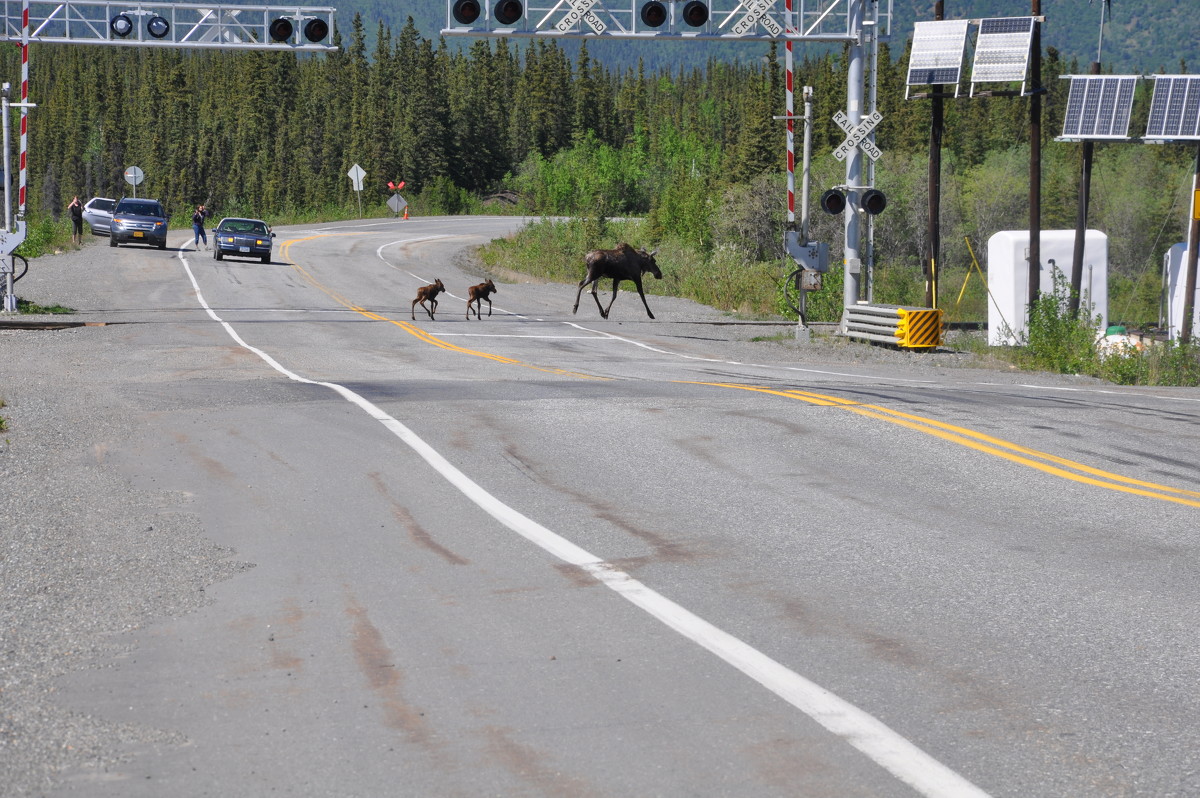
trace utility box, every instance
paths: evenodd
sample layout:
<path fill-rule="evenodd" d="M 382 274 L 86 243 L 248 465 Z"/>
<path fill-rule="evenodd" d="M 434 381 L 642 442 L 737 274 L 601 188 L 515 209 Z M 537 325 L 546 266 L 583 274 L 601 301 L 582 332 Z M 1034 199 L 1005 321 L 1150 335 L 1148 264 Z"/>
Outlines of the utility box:
<path fill-rule="evenodd" d="M 1028 315 L 1029 265 L 1029 231 L 1000 231 L 988 240 L 987 267 L 989 296 L 988 317 L 988 345 L 1016 345 L 1025 336 Z M 1081 310 L 1090 305 L 1090 316 L 1100 315 L 1099 334 L 1107 327 L 1107 236 L 1099 230 L 1086 230 L 1085 237 L 1080 306 Z M 1042 294 L 1047 295 L 1054 289 L 1054 272 L 1069 290 L 1075 238 L 1075 230 L 1043 230 L 1040 235 L 1041 261 L 1039 284 Z"/>
<path fill-rule="evenodd" d="M 1167 287 L 1167 321 L 1169 340 L 1176 340 L 1180 334 L 1183 324 L 1183 310 L 1186 288 L 1188 250 L 1186 243 L 1177 243 L 1168 249 L 1164 256 L 1164 274 Z M 1200 280 L 1198 280 L 1197 290 L 1193 300 L 1193 312 L 1192 331 L 1193 339 L 1200 335 Z"/>

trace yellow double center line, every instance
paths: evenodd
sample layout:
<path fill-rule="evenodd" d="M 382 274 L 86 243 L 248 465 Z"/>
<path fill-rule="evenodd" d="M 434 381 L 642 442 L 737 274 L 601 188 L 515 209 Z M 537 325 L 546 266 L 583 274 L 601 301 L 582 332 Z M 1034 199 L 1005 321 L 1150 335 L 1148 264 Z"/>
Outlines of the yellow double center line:
<path fill-rule="evenodd" d="M 876 405 L 864 404 L 839 397 L 799 390 L 782 390 L 744 384 L 688 381 L 675 381 L 682 383 L 763 393 L 803 401 L 814 405 L 841 408 L 865 416 L 895 424 L 1075 482 L 1200 508 L 1200 492 L 1175 488 L 1115 474 L 962 427 Z M 344 307 L 369 319 L 389 322 L 422 341 L 446 350 L 549 373 L 591 380 L 607 380 L 611 378 L 567 370 L 537 366 L 507 357 L 465 348 L 447 342 L 408 322 L 389 318 L 358 306 L 321 283 L 302 267 L 287 257 L 292 244 L 336 234 L 321 234 L 286 242 L 281 248 L 281 255 L 304 280 Z"/>
<path fill-rule="evenodd" d="M 1076 482 L 1200 508 L 1200 492 L 1175 488 L 1119 475 L 1051 454 L 1026 447 L 969 429 L 876 405 L 864 404 L 839 397 L 798 390 L 781 390 L 764 387 L 729 383 L 685 382 L 691 384 L 734 389 L 769 394 L 798 400 L 821 406 L 842 408 L 861 415 L 889 422 L 1039 470 L 1046 473 Z"/>
<path fill-rule="evenodd" d="M 358 306 L 336 292 L 328 288 L 297 263 L 289 258 L 289 250 L 293 244 L 336 235 L 361 235 L 355 232 L 344 234 L 322 234 L 291 240 L 283 244 L 280 249 L 281 256 L 305 281 L 325 294 L 342 306 L 371 320 L 383 321 L 394 325 L 422 341 L 443 349 L 542 372 L 593 380 L 607 380 L 611 378 L 560 369 L 537 366 L 512 358 L 462 347 L 447 342 L 409 322 L 393 319 Z"/>

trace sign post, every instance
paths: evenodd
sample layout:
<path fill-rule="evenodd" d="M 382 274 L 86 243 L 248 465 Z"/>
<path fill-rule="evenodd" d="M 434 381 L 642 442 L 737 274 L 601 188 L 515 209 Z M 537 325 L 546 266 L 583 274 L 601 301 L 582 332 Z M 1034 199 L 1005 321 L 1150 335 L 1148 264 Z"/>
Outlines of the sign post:
<path fill-rule="evenodd" d="M 137 198 L 137 186 L 143 182 L 144 178 L 143 170 L 139 167 L 135 166 L 131 166 L 124 171 L 124 180 L 134 187 L 134 198 Z"/>
<path fill-rule="evenodd" d="M 356 162 L 346 174 L 351 180 L 353 189 L 358 195 L 359 216 L 362 217 L 361 193 L 363 186 L 363 180 L 366 175 L 365 171 Z"/>

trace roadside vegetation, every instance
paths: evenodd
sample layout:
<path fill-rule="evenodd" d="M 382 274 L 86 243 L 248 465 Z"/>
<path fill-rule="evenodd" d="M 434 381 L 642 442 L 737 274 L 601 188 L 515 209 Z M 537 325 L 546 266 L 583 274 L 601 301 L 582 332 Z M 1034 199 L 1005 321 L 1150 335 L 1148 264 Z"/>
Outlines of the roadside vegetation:
<path fill-rule="evenodd" d="M 27 258 L 63 247 L 65 207 L 71 196 L 123 196 L 125 167 L 140 164 L 147 178 L 137 193 L 163 200 L 177 229 L 188 230 L 190 209 L 203 201 L 220 216 L 245 215 L 291 224 L 360 217 L 389 217 L 387 181 L 407 181 L 402 193 L 414 216 L 472 213 L 526 214 L 547 219 L 513 240 L 486 247 L 483 259 L 493 264 L 575 284 L 582 274 L 582 253 L 622 241 L 657 251 L 665 278 L 647 287 L 749 316 L 790 315 L 781 291 L 791 266 L 780 253 L 787 215 L 785 131 L 775 117 L 784 106 L 785 79 L 780 50 L 773 44 L 745 45 L 746 60 L 685 68 L 604 65 L 590 57 L 585 40 L 571 56 L 555 40 L 477 40 L 464 47 L 422 37 L 410 20 L 396 35 L 382 24 L 371 38 L 357 15 L 334 42 L 342 49 L 325 55 L 39 45 L 31 62 L 31 93 L 38 101 L 30 163 Z M 982 256 L 992 234 L 1027 228 L 1029 136 L 1026 101 L 1010 97 L 964 98 L 946 101 L 938 303 L 950 323 L 979 324 L 987 319 L 988 292 L 970 253 Z M 1090 226 L 1108 234 L 1109 321 L 1138 331 L 1158 328 L 1161 256 L 1187 229 L 1192 162 L 1185 148 L 1097 144 L 1093 163 Z M 889 204 L 874 220 L 874 302 L 924 304 L 929 104 L 904 99 L 907 52 L 894 55 L 884 45 L 879 62 L 877 144 L 884 152 L 875 177 Z M 1080 169 L 1080 146 L 1053 140 L 1061 128 L 1068 84 L 1058 76 L 1084 70 L 1050 47 L 1043 54 L 1042 228 L 1073 229 Z M 823 190 L 845 182 L 845 169 L 831 154 L 846 136 L 832 120 L 845 95 L 847 62 L 835 48 L 812 48 L 796 64 L 795 85 L 813 86 L 812 207 Z M 1153 347 L 1153 362 L 1098 361 L 1086 352 L 1045 360 L 1035 327 L 1028 343 L 1005 351 L 1023 366 L 1089 373 L 1135 383 L 1186 381 L 1195 353 L 1180 347 Z M 829 244 L 832 269 L 809 299 L 809 320 L 830 322 L 840 317 L 843 218 L 813 210 L 809 237 Z M 1130 129 L 1144 125 L 1150 100 L 1147 86 L 1138 86 Z M 362 193 L 354 193 L 345 172 L 356 163 L 368 174 Z M 1 67 L 17 72 L 18 51 L 0 51 Z M 1046 320 L 1047 333 L 1072 336 L 1072 328 Z"/>

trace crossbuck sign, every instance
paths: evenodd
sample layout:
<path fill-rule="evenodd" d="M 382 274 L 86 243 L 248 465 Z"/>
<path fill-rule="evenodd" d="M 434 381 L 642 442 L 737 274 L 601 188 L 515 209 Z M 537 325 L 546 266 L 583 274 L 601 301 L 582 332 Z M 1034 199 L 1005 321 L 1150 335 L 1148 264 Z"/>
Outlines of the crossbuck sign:
<path fill-rule="evenodd" d="M 883 118 L 879 111 L 875 111 L 863 119 L 857 127 L 853 126 L 844 112 L 839 111 L 833 118 L 836 124 L 848 135 L 847 139 L 832 153 L 840 161 L 844 161 L 857 146 L 873 161 L 877 161 L 882 155 L 882 151 L 867 138 Z"/>
<path fill-rule="evenodd" d="M 597 0 L 569 0 L 569 5 L 573 8 L 556 25 L 557 29 L 564 33 L 576 26 L 581 19 L 589 25 L 596 34 L 604 34 L 607 30 L 607 25 L 590 10 L 596 5 Z"/>
<path fill-rule="evenodd" d="M 782 35 L 783 29 L 775 20 L 765 14 L 774 7 L 774 0 L 746 0 L 741 7 L 746 9 L 747 13 L 732 29 L 733 34 L 739 36 L 745 35 L 753 29 L 756 23 L 760 24 L 771 36 L 778 37 Z"/>

